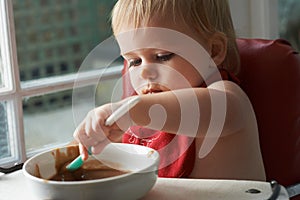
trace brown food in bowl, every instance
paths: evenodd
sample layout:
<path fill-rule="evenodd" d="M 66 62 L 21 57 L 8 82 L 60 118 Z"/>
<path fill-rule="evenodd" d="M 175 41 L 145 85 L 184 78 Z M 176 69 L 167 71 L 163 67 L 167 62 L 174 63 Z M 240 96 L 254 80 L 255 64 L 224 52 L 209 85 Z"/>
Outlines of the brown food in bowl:
<path fill-rule="evenodd" d="M 106 178 L 121 175 L 127 173 L 126 171 L 123 171 L 111 168 L 105 165 L 99 161 L 97 160 L 89 160 L 84 163 L 82 167 L 77 170 L 71 172 L 71 171 L 66 170 L 66 166 L 71 162 L 68 162 L 61 166 L 60 167 L 57 174 L 48 180 L 63 181 L 78 181 L 89 180 Z"/>
<path fill-rule="evenodd" d="M 78 146 L 68 146 L 66 153 L 60 152 L 59 148 L 52 154 L 55 159 L 55 166 L 57 173 L 53 176 L 46 180 L 63 181 L 79 181 L 99 179 L 111 177 L 121 175 L 129 172 L 130 171 L 119 170 L 108 166 L 104 164 L 98 160 L 92 158 L 85 161 L 83 165 L 78 170 L 72 171 L 67 170 L 66 167 L 71 161 L 79 155 Z M 38 165 L 37 165 L 35 171 L 37 172 L 35 173 L 37 177 L 41 178 L 40 172 Z"/>

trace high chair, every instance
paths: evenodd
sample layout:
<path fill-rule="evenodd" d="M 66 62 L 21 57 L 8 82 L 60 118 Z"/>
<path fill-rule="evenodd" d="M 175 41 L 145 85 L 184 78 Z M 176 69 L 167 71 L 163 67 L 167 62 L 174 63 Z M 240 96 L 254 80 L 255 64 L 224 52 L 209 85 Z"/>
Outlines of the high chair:
<path fill-rule="evenodd" d="M 256 116 L 259 130 L 261 149 L 268 181 L 275 180 L 288 188 L 288 192 L 291 193 L 293 188 L 299 190 L 294 192 L 300 193 L 300 185 L 296 186 L 295 184 L 300 184 L 300 57 L 299 53 L 295 51 L 287 41 L 281 39 L 275 40 L 249 39 L 236 39 L 240 53 L 241 63 L 241 69 L 238 78 L 240 79 L 242 88 L 247 94 L 253 106 Z M 294 199 L 300 199 L 299 195 Z"/>
<path fill-rule="evenodd" d="M 300 183 L 300 57 L 298 52 L 294 51 L 288 42 L 282 39 L 274 40 L 252 39 L 245 39 L 239 38 L 237 42 L 240 54 L 241 62 L 241 68 L 238 77 L 241 82 L 241 87 L 246 93 L 251 101 L 256 115 L 260 137 L 261 148 L 267 177 L 267 181 L 275 181 L 286 188 L 292 200 L 300 200 Z M 128 75 L 124 75 L 123 80 L 123 98 L 134 94 Z M 124 65 L 123 74 L 127 71 L 126 65 Z"/>

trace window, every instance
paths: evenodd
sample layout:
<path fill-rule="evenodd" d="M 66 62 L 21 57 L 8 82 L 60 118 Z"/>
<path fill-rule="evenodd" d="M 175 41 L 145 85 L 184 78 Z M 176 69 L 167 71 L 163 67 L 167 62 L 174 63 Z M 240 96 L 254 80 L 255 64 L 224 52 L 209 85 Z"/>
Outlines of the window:
<path fill-rule="evenodd" d="M 237 37 L 254 38 L 275 39 L 280 38 L 287 39 L 296 50 L 300 51 L 300 1 L 298 0 L 238 0 L 240 1 L 233 0 L 229 0 L 230 5 L 234 24 L 236 29 Z"/>
<path fill-rule="evenodd" d="M 296 50 L 300 51 L 300 1 L 298 0 L 279 0 L 279 16 L 280 30 L 279 28 L 280 37 L 285 39 L 289 41 Z"/>
<path fill-rule="evenodd" d="M 278 4 L 277 0 L 229 0 L 230 5 L 234 24 L 236 29 L 237 37 L 253 38 L 257 38 L 272 39 L 278 38 L 279 34 L 278 33 L 278 13 L 277 8 Z"/>
<path fill-rule="evenodd" d="M 0 123 L 0 166 L 8 166 L 23 162 L 30 156 L 44 150 L 69 143 L 73 138 L 73 131 L 88 111 L 94 107 L 110 101 L 113 95 L 116 99 L 121 98 L 120 83 L 122 60 L 119 56 L 119 50 L 111 35 L 111 31 L 109 18 L 110 12 L 116 0 L 87 0 L 83 1 L 73 0 L 60 1 L 56 0 L 5 0 L 0 2 Z M 91 102 L 87 105 L 87 99 Z"/>

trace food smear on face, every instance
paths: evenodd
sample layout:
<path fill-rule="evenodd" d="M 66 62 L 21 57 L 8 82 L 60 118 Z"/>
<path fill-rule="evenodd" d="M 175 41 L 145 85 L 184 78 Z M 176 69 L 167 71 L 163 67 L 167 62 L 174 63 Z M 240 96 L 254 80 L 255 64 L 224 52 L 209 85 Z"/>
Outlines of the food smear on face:
<path fill-rule="evenodd" d="M 84 163 L 78 170 L 72 171 L 66 170 L 66 166 L 70 163 L 79 155 L 78 146 L 68 146 L 66 153 L 62 152 L 58 149 L 52 154 L 55 159 L 56 174 L 48 179 L 46 180 L 61 181 L 80 181 L 100 179 L 121 175 L 129 172 L 130 171 L 125 171 L 110 167 L 99 161 L 91 157 L 86 161 Z M 37 177 L 41 178 L 39 174 L 39 168 L 37 165 L 36 169 L 36 173 Z"/>

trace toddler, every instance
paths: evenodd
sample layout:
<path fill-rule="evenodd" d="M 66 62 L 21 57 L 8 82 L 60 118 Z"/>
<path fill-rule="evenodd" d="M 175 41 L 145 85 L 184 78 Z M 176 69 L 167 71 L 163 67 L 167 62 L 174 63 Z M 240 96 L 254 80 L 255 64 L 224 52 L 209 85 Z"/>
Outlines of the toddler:
<path fill-rule="evenodd" d="M 125 87 L 133 89 L 133 93 L 127 90 L 126 98 L 119 102 L 108 104 L 98 107 L 91 111 L 75 131 L 74 136 L 79 143 L 80 151 L 84 159 L 88 157 L 86 148 L 92 147 L 93 153 L 99 153 L 110 142 L 123 142 L 148 146 L 157 150 L 160 154 L 161 159 L 158 173 L 159 177 L 178 177 L 259 180 L 265 180 L 264 166 L 260 150 L 259 139 L 255 115 L 248 97 L 239 86 L 239 82 L 235 76 L 239 70 L 239 57 L 228 2 L 223 0 L 119 0 L 116 4 L 112 13 L 112 28 L 121 50 L 122 55 L 126 62 L 124 79 L 130 80 Z M 111 126 L 105 126 L 105 121 L 112 112 L 114 108 L 119 106 L 133 95 L 139 95 L 141 100 L 135 107 Z"/>

